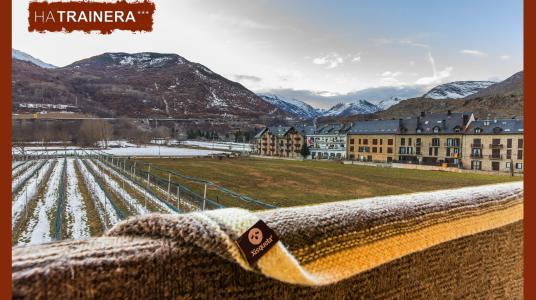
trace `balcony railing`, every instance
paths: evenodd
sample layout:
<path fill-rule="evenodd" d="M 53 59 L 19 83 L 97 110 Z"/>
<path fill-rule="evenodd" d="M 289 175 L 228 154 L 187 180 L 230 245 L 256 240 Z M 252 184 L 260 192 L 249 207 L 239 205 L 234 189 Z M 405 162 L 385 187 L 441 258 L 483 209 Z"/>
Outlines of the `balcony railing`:
<path fill-rule="evenodd" d="M 445 147 L 458 148 L 462 146 L 458 144 L 459 145 L 447 144 L 449 143 L 444 143 L 444 144 Z"/>
<path fill-rule="evenodd" d="M 505 146 L 502 144 L 489 144 L 489 148 L 496 149 L 501 149 Z"/>
<path fill-rule="evenodd" d="M 483 155 L 481 154 L 471 154 L 470 157 L 473 158 L 478 159 L 482 159 L 483 157 Z"/>
<path fill-rule="evenodd" d="M 427 144 L 431 147 L 440 147 L 440 144 L 431 143 Z"/>
<path fill-rule="evenodd" d="M 483 146 L 483 144 L 479 143 L 477 144 L 471 144 L 471 147 L 474 148 L 482 148 Z"/>
<path fill-rule="evenodd" d="M 489 155 L 489 159 L 492 160 L 501 160 L 503 159 L 503 155 Z"/>

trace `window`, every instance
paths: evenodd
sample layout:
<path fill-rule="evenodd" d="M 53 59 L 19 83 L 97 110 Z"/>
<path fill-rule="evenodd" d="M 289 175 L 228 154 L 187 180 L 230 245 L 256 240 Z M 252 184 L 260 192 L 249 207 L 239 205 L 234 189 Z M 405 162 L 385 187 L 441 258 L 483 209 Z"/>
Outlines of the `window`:
<path fill-rule="evenodd" d="M 512 139 L 510 138 L 508 139 L 507 140 L 507 148 L 512 148 Z"/>
<path fill-rule="evenodd" d="M 417 155 L 421 155 L 421 147 L 416 147 L 416 153 Z"/>
<path fill-rule="evenodd" d="M 358 140 L 358 144 L 362 144 L 360 143 L 362 142 L 360 138 Z"/>
<path fill-rule="evenodd" d="M 404 147 L 399 147 L 399 154 L 406 154 L 406 148 Z"/>
<path fill-rule="evenodd" d="M 522 158 L 523 160 L 523 150 L 518 150 L 517 155 L 517 159 L 521 160 Z"/>
<path fill-rule="evenodd" d="M 408 146 L 411 146 L 412 144 L 412 138 L 408 138 Z"/>
<path fill-rule="evenodd" d="M 393 145 L 393 139 L 388 139 L 388 145 Z"/>
<path fill-rule="evenodd" d="M 481 161 L 471 161 L 471 169 L 474 170 L 481 170 Z"/>
<path fill-rule="evenodd" d="M 504 130 L 503 129 L 499 127 L 495 127 L 494 129 L 493 127 L 493 132 L 496 134 L 500 133 Z"/>
<path fill-rule="evenodd" d="M 373 153 L 377 153 L 377 147 L 372 147 L 372 151 Z"/>
<path fill-rule="evenodd" d="M 474 132 L 477 133 L 482 133 L 482 128 L 478 128 L 478 127 L 474 129 Z"/>
<path fill-rule="evenodd" d="M 489 126 L 490 125 L 490 121 L 484 121 L 484 126 Z"/>
<path fill-rule="evenodd" d="M 521 163 L 517 163 L 515 164 L 516 168 L 517 169 L 523 169 L 523 164 Z"/>
<path fill-rule="evenodd" d="M 473 140 L 473 146 L 480 146 L 481 144 L 481 140 L 480 138 L 476 138 L 474 139 Z"/>
<path fill-rule="evenodd" d="M 383 146 L 383 139 L 381 139 L 379 141 L 381 146 L 382 144 Z"/>
<path fill-rule="evenodd" d="M 438 126 L 434 126 L 436 127 L 433 127 L 433 132 L 435 133 L 439 133 L 440 132 L 440 128 Z"/>
<path fill-rule="evenodd" d="M 354 146 L 350 146 L 350 151 L 353 152 L 354 150 Z"/>
<path fill-rule="evenodd" d="M 508 149 L 506 153 L 506 159 L 511 159 L 512 154 L 512 150 L 510 149 Z"/>
<path fill-rule="evenodd" d="M 454 127 L 454 132 L 458 133 L 461 132 L 461 127 L 457 126 Z"/>
<path fill-rule="evenodd" d="M 511 164 L 510 162 L 506 162 L 506 168 L 509 169 L 510 169 L 512 165 Z"/>
<path fill-rule="evenodd" d="M 433 154 L 433 149 L 431 146 L 429 149 L 429 156 L 432 156 Z"/>
<path fill-rule="evenodd" d="M 387 153 L 393 153 L 393 148 L 392 147 L 388 147 L 387 149 Z"/>
<path fill-rule="evenodd" d="M 379 153 L 383 153 L 383 147 L 379 147 Z"/>
<path fill-rule="evenodd" d="M 354 139 L 352 139 L 354 138 L 350 139 L 350 144 L 354 144 Z"/>
<path fill-rule="evenodd" d="M 459 147 L 460 145 L 460 139 L 458 138 L 448 138 L 447 141 L 447 146 L 454 147 Z"/>
<path fill-rule="evenodd" d="M 419 133 L 423 132 L 422 131 L 422 129 L 421 128 L 417 128 L 416 132 Z"/>
<path fill-rule="evenodd" d="M 401 138 L 401 145 L 405 145 L 405 138 Z"/>
<path fill-rule="evenodd" d="M 417 138 L 416 141 L 416 146 L 420 146 L 421 144 L 421 138 Z"/>
<path fill-rule="evenodd" d="M 441 146 L 440 145 L 440 139 L 438 138 L 433 138 L 432 141 L 432 146 L 437 147 Z"/>
<path fill-rule="evenodd" d="M 492 144 L 495 145 L 500 145 L 500 141 L 502 140 L 499 139 L 492 139 Z"/>
<path fill-rule="evenodd" d="M 364 145 L 368 145 L 368 139 L 363 139 L 363 143 Z"/>
<path fill-rule="evenodd" d="M 518 148 L 523 148 L 523 139 L 518 139 Z"/>
<path fill-rule="evenodd" d="M 373 145 L 377 145 L 378 144 L 378 140 L 377 139 L 373 139 L 372 142 Z"/>
<path fill-rule="evenodd" d="M 436 147 L 432 149 L 434 149 L 434 156 L 438 156 L 438 150 L 440 149 Z"/>

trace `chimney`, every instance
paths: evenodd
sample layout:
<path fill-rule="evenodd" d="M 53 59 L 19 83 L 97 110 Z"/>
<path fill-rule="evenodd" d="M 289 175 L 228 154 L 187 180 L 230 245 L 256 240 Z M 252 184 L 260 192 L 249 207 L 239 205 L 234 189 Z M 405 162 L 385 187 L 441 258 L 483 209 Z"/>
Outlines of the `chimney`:
<path fill-rule="evenodd" d="M 451 110 L 448 110 L 447 113 L 448 116 L 451 116 L 452 112 Z"/>
<path fill-rule="evenodd" d="M 425 116 L 425 112 L 423 111 L 421 111 L 420 114 L 421 117 L 424 117 Z"/>

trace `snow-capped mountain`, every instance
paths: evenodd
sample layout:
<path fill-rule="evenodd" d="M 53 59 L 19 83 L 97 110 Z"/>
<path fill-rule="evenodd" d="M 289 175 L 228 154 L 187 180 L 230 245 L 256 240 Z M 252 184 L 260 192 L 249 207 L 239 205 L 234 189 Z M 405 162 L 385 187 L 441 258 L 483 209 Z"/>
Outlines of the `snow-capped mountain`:
<path fill-rule="evenodd" d="M 486 88 L 496 83 L 492 81 L 456 81 L 449 83 L 443 84 L 435 87 L 423 95 L 423 98 L 440 99 L 456 99 L 463 98 L 476 93 L 481 90 Z"/>
<path fill-rule="evenodd" d="M 199 63 L 192 62 L 176 54 L 168 54 L 146 52 L 142 53 L 106 53 L 81 60 L 60 68 L 46 69 L 29 62 L 13 59 L 12 64 L 12 95 L 13 103 L 50 103 L 72 105 L 76 104 L 83 112 L 100 116 L 157 117 L 242 117 L 255 118 L 262 117 L 287 118 L 289 114 L 262 99 L 239 83 L 227 79 Z M 42 93 L 42 82 L 50 82 L 46 93 Z"/>
<path fill-rule="evenodd" d="M 335 105 L 328 110 L 324 112 L 322 116 L 330 116 L 345 117 L 360 114 L 369 114 L 377 112 L 383 109 L 365 100 L 358 100 L 357 102 L 345 103 L 340 103 Z"/>
<path fill-rule="evenodd" d="M 306 103 L 300 100 L 287 98 L 273 94 L 258 94 L 262 99 L 269 103 L 294 116 L 304 119 L 309 119 L 317 117 L 322 114 L 321 110 L 317 109 Z"/>
<path fill-rule="evenodd" d="M 12 58 L 16 59 L 30 62 L 34 64 L 43 68 L 51 69 L 52 68 L 56 68 L 56 66 L 46 63 L 24 52 L 12 48 Z"/>

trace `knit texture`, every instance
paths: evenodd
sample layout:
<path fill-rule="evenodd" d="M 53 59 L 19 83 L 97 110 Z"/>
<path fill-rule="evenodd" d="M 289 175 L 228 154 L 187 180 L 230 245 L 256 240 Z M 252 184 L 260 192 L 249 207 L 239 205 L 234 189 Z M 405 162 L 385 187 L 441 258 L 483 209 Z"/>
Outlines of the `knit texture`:
<path fill-rule="evenodd" d="M 288 298 L 394 298 L 522 298 L 523 183 L 504 184 L 340 202 L 320 205 L 252 212 L 239 209 L 228 209 L 180 215 L 148 215 L 127 220 L 115 226 L 104 237 L 81 241 L 67 241 L 37 246 L 13 248 L 13 288 L 15 296 L 29 299 L 114 298 L 158 299 L 167 298 Z M 281 241 L 253 266 L 248 265 L 233 241 L 260 218 L 277 233 Z"/>

